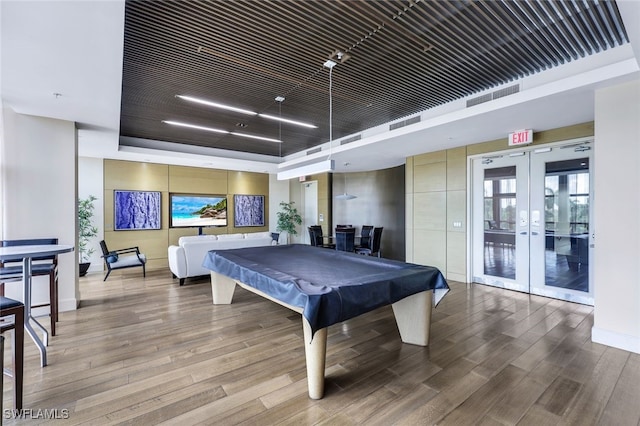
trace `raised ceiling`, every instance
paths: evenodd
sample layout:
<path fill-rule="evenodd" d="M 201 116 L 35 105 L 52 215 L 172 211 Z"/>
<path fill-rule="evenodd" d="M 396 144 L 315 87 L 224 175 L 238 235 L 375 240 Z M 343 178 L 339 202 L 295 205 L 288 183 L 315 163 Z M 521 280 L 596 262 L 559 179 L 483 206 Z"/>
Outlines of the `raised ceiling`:
<path fill-rule="evenodd" d="M 628 42 L 615 1 L 335 1 L 126 1 L 122 95 L 120 134 L 124 145 L 130 137 L 281 157 L 317 146 L 330 139 L 334 140 L 444 104 Z M 188 95 L 253 111 L 316 124 L 315 130 L 187 102 L 175 95 Z M 169 126 L 164 119 L 282 140 L 282 143 L 259 141 L 233 135 Z M 332 114 L 329 108 L 330 75 L 323 63 L 332 56 L 338 62 L 336 50 L 348 59 L 332 68 Z M 285 102 L 278 103 L 275 96 L 285 96 Z"/>

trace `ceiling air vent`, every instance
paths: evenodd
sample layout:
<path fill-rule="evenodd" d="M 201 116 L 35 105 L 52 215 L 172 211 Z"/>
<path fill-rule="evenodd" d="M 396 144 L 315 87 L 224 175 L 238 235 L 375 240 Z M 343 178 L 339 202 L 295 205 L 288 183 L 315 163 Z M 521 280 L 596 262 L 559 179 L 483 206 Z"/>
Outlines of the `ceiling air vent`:
<path fill-rule="evenodd" d="M 389 130 L 393 130 L 413 124 L 417 123 L 421 121 L 421 116 L 417 116 L 395 123 L 394 123 L 389 126 Z"/>
<path fill-rule="evenodd" d="M 511 86 L 500 89 L 493 92 L 482 95 L 472 99 L 467 100 L 466 105 L 468 107 L 474 106 L 483 103 L 500 98 L 514 94 L 519 92 L 519 83 Z"/>
<path fill-rule="evenodd" d="M 342 140 L 339 145 L 343 145 L 360 140 L 362 136 L 360 135 L 362 134 L 359 134 Z"/>
<path fill-rule="evenodd" d="M 306 155 L 311 155 L 319 152 L 323 149 L 321 147 L 317 147 L 317 148 L 312 149 L 306 152 Z"/>
<path fill-rule="evenodd" d="M 488 94 L 482 95 L 478 97 L 471 99 L 467 100 L 466 106 L 469 107 L 477 105 L 486 102 L 490 101 L 492 99 L 492 95 L 490 93 Z"/>
<path fill-rule="evenodd" d="M 496 99 L 510 95 L 514 94 L 519 92 L 519 84 L 515 85 L 497 90 L 492 93 L 492 99 Z"/>

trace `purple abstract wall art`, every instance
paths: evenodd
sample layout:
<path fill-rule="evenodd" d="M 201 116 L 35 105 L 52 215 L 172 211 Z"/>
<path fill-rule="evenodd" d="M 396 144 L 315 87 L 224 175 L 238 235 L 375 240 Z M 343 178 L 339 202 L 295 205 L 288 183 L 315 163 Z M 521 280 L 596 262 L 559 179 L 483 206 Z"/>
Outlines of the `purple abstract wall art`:
<path fill-rule="evenodd" d="M 265 226 L 264 209 L 264 195 L 234 195 L 234 226 L 238 227 L 261 226 Z"/>
<path fill-rule="evenodd" d="M 114 204 L 115 208 L 114 221 L 114 230 L 154 230 L 161 229 L 161 193 L 156 191 L 138 191 L 114 190 Z"/>

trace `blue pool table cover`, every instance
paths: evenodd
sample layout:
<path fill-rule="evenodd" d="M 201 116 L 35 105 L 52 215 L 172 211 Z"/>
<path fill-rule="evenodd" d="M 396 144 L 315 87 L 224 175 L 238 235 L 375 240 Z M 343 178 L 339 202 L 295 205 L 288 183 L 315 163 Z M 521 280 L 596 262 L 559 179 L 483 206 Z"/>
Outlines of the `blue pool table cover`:
<path fill-rule="evenodd" d="M 272 297 L 293 306 L 303 308 L 303 315 L 308 320 L 313 332 L 357 316 L 383 306 L 391 304 L 411 295 L 429 290 L 434 290 L 434 303 L 437 304 L 450 288 L 438 268 L 344 252 L 306 245 L 291 244 L 284 245 L 214 251 L 209 251 L 203 262 L 204 267 L 255 288 Z"/>

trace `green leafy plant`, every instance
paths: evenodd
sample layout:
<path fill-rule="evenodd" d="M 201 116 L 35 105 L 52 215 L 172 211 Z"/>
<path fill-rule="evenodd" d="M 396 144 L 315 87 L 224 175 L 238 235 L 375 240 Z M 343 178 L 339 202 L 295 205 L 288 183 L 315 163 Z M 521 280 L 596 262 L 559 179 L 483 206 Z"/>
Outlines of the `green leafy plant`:
<path fill-rule="evenodd" d="M 280 202 L 281 211 L 277 212 L 277 231 L 284 231 L 291 235 L 297 235 L 296 225 L 302 225 L 302 218 L 298 211 L 294 206 L 295 202 L 291 201 L 292 202 Z"/>
<path fill-rule="evenodd" d="M 95 250 L 90 245 L 90 239 L 96 237 L 98 234 L 98 230 L 96 226 L 94 226 L 92 221 L 94 214 L 94 201 L 98 199 L 92 195 L 91 195 L 86 198 L 78 200 L 78 227 L 79 233 L 78 250 L 80 258 L 80 262 L 89 262 L 91 256 Z"/>

